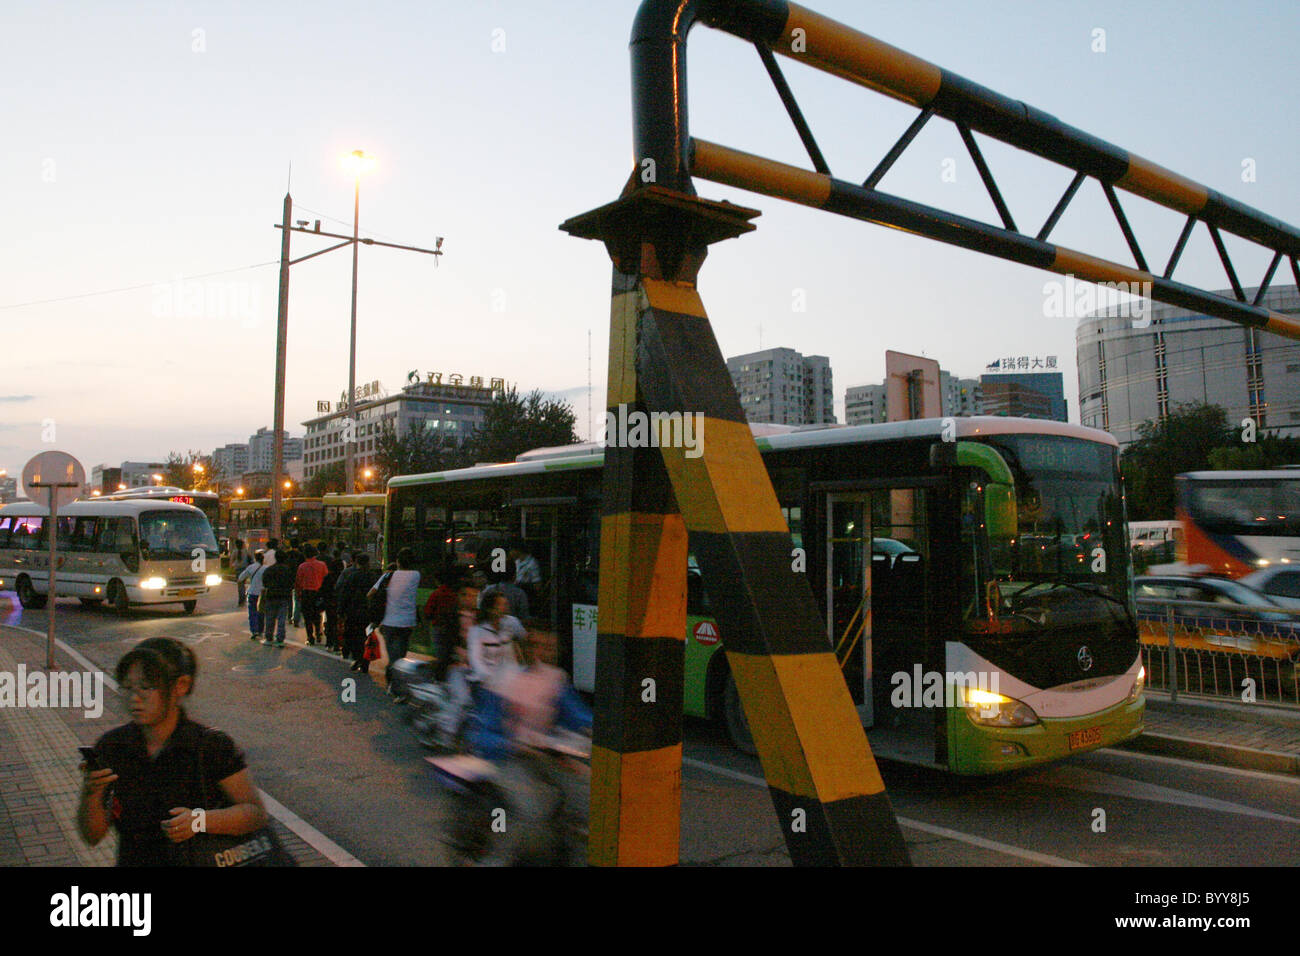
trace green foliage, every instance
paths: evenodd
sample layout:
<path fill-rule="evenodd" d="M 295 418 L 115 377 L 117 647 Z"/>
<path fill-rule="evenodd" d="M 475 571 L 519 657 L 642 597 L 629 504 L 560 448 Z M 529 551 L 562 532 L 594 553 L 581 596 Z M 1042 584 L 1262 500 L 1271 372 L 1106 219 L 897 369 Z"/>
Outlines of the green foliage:
<path fill-rule="evenodd" d="M 319 497 L 328 493 L 343 493 L 345 485 L 345 464 L 340 461 L 328 464 L 315 471 L 311 477 L 306 481 L 304 494 L 308 497 Z"/>
<path fill-rule="evenodd" d="M 1284 438 L 1272 433 L 1261 435 L 1256 442 L 1241 442 L 1214 450 L 1209 454 L 1210 466 L 1216 470 L 1266 470 L 1300 463 L 1300 438 Z"/>
<path fill-rule="evenodd" d="M 212 490 L 213 483 L 219 478 L 214 472 L 214 467 L 210 456 L 205 456 L 194 450 L 190 450 L 185 456 L 175 451 L 169 452 L 163 472 L 162 484 L 190 490 Z M 195 465 L 200 466 L 196 471 Z"/>
<path fill-rule="evenodd" d="M 486 411 L 482 424 L 472 435 L 465 447 L 470 462 L 511 462 L 522 452 L 537 448 L 572 444 L 580 441 L 575 431 L 576 415 L 569 402 L 545 399 L 541 390 L 534 390 L 522 398 L 514 387 L 498 393 Z"/>
<path fill-rule="evenodd" d="M 375 444 L 374 467 L 376 474 L 372 487 L 383 488 L 393 475 L 419 474 L 440 471 L 463 466 L 466 462 L 460 448 L 437 432 L 425 427 L 419 422 L 411 422 L 405 435 L 398 435 L 390 419 L 384 419 L 380 425 Z"/>
<path fill-rule="evenodd" d="M 1125 449 L 1121 456 L 1121 469 L 1125 483 L 1129 520 L 1161 520 L 1173 517 L 1175 505 L 1173 479 L 1178 473 L 1211 469 L 1211 453 L 1215 450 L 1239 445 L 1238 433 L 1229 426 L 1225 410 L 1221 406 L 1199 403 L 1180 404 L 1164 419 L 1145 422 L 1138 429 L 1139 439 Z"/>

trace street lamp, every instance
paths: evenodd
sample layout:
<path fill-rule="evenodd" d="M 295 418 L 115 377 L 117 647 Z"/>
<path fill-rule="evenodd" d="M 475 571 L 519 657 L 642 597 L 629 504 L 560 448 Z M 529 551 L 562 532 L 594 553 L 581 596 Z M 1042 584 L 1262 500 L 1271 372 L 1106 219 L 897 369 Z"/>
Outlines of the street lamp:
<path fill-rule="evenodd" d="M 284 414 L 290 266 L 348 245 L 353 246 L 353 269 L 349 374 L 349 393 L 346 400 L 349 416 L 353 415 L 356 390 L 355 379 L 357 261 L 357 243 L 364 242 L 368 245 L 407 250 L 437 256 L 442 256 L 442 237 L 437 237 L 437 248 L 431 249 L 359 237 L 359 175 L 374 164 L 374 158 L 357 149 L 344 162 L 356 175 L 354 198 L 354 230 L 352 236 L 322 231 L 318 219 L 310 229 L 301 221 L 294 225 L 292 196 L 286 192 L 283 202 L 282 221 L 274 227 L 282 230 L 277 321 L 271 478 L 270 482 L 272 535 L 278 537 L 280 525 L 279 505 L 281 492 L 280 477 L 283 473 Z M 290 235 L 293 231 L 341 240 L 336 244 L 294 259 L 290 259 Z M 345 468 L 349 482 L 354 479 L 353 468 L 355 440 L 345 443 Z"/>
<path fill-rule="evenodd" d="M 163 475 L 156 473 L 151 475 L 152 480 L 159 484 L 163 481 Z"/>
<path fill-rule="evenodd" d="M 359 188 L 362 173 L 374 167 L 374 157 L 361 150 L 354 150 L 344 161 L 344 165 L 354 176 L 354 225 L 352 245 L 352 272 L 349 363 L 347 400 L 348 404 L 347 420 L 353 426 L 345 431 L 345 487 L 349 494 L 355 490 L 355 403 L 356 385 L 355 380 L 357 289 L 358 284 Z"/>

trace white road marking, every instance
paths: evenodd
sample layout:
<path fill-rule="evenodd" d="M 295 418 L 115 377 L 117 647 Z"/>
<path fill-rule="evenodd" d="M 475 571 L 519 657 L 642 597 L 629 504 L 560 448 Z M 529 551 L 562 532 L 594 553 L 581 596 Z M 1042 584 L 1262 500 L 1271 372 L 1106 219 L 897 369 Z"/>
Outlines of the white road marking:
<path fill-rule="evenodd" d="M 1268 820 L 1300 825 L 1300 819 L 1198 794 L 1081 767 L 1057 765 L 1034 773 L 1023 778 L 1026 782 L 1037 783 L 1161 803 L 1247 816 Z"/>
<path fill-rule="evenodd" d="M 1105 749 L 1105 755 L 1137 760 L 1142 760 L 1175 765 L 1200 770 L 1240 776 L 1273 782 L 1300 786 L 1300 777 L 1219 765 L 1193 760 L 1114 749 Z"/>
<path fill-rule="evenodd" d="M 258 789 L 269 814 L 298 836 L 310 846 L 337 866 L 365 866 L 362 862 L 295 814 L 265 791 Z M 83 667 L 91 671 L 100 671 L 99 667 L 57 637 L 55 643 L 78 662 Z M 46 633 L 15 625 L 4 625 L 44 638 Z M 120 691 L 117 683 L 108 675 L 104 673 L 104 682 L 116 693 Z"/>
<path fill-rule="evenodd" d="M 1045 865 L 1061 867 L 1084 867 L 1088 864 L 1030 850 L 905 817 L 896 817 L 900 826 L 912 829 Z M 707 763 L 696 759 L 683 757 L 682 763 L 722 776 L 731 778 L 764 789 L 768 786 L 766 780 L 752 775 Z"/>
<path fill-rule="evenodd" d="M 279 821 L 314 849 L 337 866 L 348 867 L 362 867 L 366 865 L 295 814 L 264 791 L 258 789 L 269 814 Z"/>

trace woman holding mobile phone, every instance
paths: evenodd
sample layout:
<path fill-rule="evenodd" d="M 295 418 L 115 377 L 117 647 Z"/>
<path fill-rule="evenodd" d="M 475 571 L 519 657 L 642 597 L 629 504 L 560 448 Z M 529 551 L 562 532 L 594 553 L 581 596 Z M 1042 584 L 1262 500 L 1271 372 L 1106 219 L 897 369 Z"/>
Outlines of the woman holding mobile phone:
<path fill-rule="evenodd" d="M 97 845 L 112 825 L 119 831 L 118 866 L 157 866 L 186 865 L 189 856 L 181 846 L 198 832 L 235 835 L 249 833 L 266 825 L 267 816 L 241 751 L 227 735 L 190 720 L 180 703 L 193 687 L 197 667 L 193 652 L 175 640 L 161 638 L 143 642 L 121 658 L 115 676 L 129 705 L 131 722 L 102 735 L 83 766 L 84 779 L 78 815 L 79 832 L 89 845 Z M 229 806 L 222 808 L 205 808 L 205 784 L 219 789 Z"/>

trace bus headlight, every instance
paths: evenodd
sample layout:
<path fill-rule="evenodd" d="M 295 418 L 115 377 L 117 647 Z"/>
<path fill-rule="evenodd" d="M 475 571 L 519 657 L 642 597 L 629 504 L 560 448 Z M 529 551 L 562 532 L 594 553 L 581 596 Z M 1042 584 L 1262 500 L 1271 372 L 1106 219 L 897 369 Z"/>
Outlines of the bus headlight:
<path fill-rule="evenodd" d="M 214 587 L 222 583 L 222 577 L 218 574 L 208 574 L 205 578 L 205 585 L 209 587 Z"/>
<path fill-rule="evenodd" d="M 140 588 L 148 590 L 160 590 L 166 587 L 167 582 L 164 578 L 158 577 L 151 577 L 145 579 L 140 582 Z"/>
<path fill-rule="evenodd" d="M 968 718 L 977 725 L 999 727 L 1019 727 L 1028 726 L 1038 723 L 1038 716 L 1029 706 L 1020 701 L 995 693 L 974 688 L 965 688 L 965 705 Z"/>
<path fill-rule="evenodd" d="M 1140 669 L 1138 674 L 1135 680 L 1133 688 L 1128 698 L 1130 702 L 1137 701 L 1144 689 L 1145 685 L 1145 668 L 1144 664 Z"/>

